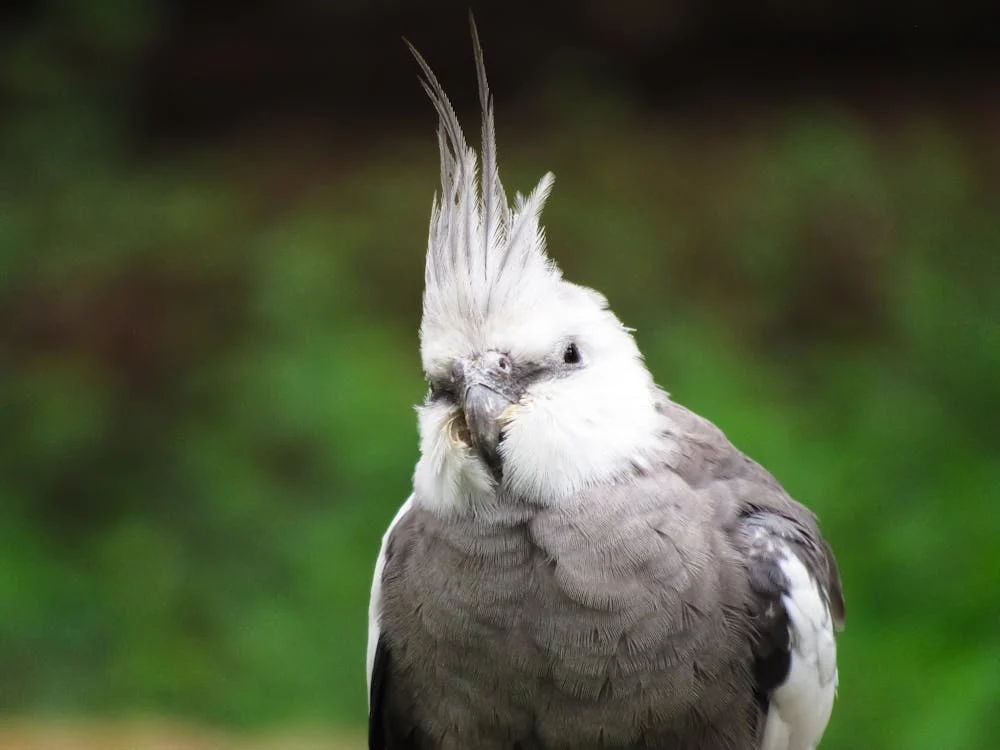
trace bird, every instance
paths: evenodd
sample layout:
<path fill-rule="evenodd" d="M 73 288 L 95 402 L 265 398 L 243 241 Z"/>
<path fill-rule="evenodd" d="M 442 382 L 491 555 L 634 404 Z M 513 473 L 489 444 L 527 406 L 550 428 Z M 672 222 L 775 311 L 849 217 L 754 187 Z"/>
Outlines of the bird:
<path fill-rule="evenodd" d="M 817 746 L 830 718 L 837 686 L 836 635 L 844 624 L 844 600 L 836 561 L 812 511 L 792 499 L 771 474 L 732 445 L 716 425 L 681 405 L 656 385 L 633 335 L 598 291 L 566 280 L 548 253 L 540 215 L 554 179 L 547 173 L 530 193 L 508 199 L 498 171 L 494 108 L 475 20 L 471 24 L 481 118 L 481 148 L 470 147 L 446 93 L 426 60 L 410 45 L 438 119 L 441 191 L 432 202 L 419 336 L 421 363 L 430 389 L 418 410 L 419 450 L 411 492 L 384 533 L 375 566 L 368 617 L 367 678 L 370 750 L 575 750 L 631 748 L 682 750 L 811 750 Z"/>

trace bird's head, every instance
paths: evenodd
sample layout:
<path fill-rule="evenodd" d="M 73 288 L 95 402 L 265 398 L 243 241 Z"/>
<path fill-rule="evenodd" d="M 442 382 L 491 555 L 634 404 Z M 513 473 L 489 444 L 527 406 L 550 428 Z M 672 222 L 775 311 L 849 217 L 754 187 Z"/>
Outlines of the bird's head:
<path fill-rule="evenodd" d="M 640 462 L 653 447 L 657 431 L 656 390 L 631 334 L 608 308 L 605 298 L 594 290 L 567 282 L 547 255 L 539 215 L 553 181 L 549 173 L 528 197 L 517 196 L 511 208 L 498 176 L 492 106 L 480 48 L 473 29 L 483 119 L 481 156 L 468 146 L 451 105 L 431 69 L 414 49 L 425 76 L 424 85 L 439 113 L 442 193 L 432 206 L 420 334 L 422 363 L 430 389 L 424 404 L 418 407 L 421 453 L 413 481 L 419 502 L 446 512 L 474 508 L 501 493 L 539 503 L 558 502 L 582 488 L 613 479 Z"/>

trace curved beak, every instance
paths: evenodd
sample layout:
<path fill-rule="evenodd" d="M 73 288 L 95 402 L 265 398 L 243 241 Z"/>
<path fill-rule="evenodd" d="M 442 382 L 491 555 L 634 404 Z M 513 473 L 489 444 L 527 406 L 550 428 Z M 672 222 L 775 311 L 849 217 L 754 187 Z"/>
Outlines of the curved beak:
<path fill-rule="evenodd" d="M 454 372 L 457 393 L 460 394 L 459 405 L 463 411 L 472 445 L 498 481 L 502 475 L 502 463 L 498 448 L 503 439 L 501 418 L 505 410 L 519 399 L 523 392 L 514 379 L 510 359 L 505 355 L 491 350 L 475 358 L 457 363 Z"/>
<path fill-rule="evenodd" d="M 502 414 L 513 402 L 487 385 L 475 382 L 466 389 L 463 407 L 466 422 L 474 447 L 498 480 L 503 471 L 499 453 L 499 445 L 502 440 L 500 418 Z"/>

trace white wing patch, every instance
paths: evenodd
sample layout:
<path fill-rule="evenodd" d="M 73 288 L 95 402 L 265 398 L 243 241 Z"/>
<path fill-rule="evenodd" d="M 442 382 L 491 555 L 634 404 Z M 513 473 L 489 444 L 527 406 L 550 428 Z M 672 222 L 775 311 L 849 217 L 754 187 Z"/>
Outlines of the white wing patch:
<path fill-rule="evenodd" d="M 789 583 L 788 592 L 781 598 L 788 616 L 791 653 L 790 669 L 786 680 L 771 693 L 762 746 L 762 750 L 813 750 L 817 747 L 831 715 L 838 680 L 834 626 L 829 607 L 816 582 L 798 557 L 785 547 L 779 566 Z"/>
<path fill-rule="evenodd" d="M 395 526 L 412 505 L 413 499 L 412 494 L 402 505 L 389 525 L 382 539 L 380 550 L 375 565 L 370 599 L 367 650 L 367 668 L 366 666 L 368 700 L 370 706 L 372 677 L 376 652 L 380 634 L 382 577 L 386 560 L 386 551 L 389 537 Z"/>

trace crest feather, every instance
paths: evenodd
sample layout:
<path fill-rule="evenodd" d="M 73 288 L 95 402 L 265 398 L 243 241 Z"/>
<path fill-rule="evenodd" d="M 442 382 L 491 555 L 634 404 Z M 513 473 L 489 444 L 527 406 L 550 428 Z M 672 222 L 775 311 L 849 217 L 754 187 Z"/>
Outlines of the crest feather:
<path fill-rule="evenodd" d="M 540 225 L 540 214 L 555 177 L 548 172 L 526 199 L 518 195 L 513 210 L 501 182 L 498 168 L 493 103 L 486 75 L 484 58 L 474 19 L 470 19 L 482 120 L 481 131 L 482 141 L 479 155 L 467 142 L 454 109 L 433 70 L 411 43 L 405 41 L 423 73 L 422 84 L 439 116 L 438 137 L 441 167 L 441 194 L 433 199 L 427 249 L 421 340 L 426 348 L 427 342 L 458 332 L 471 341 L 480 340 L 490 321 L 512 306 L 520 305 L 548 289 L 562 278 L 558 269 L 545 253 L 544 233 Z"/>

